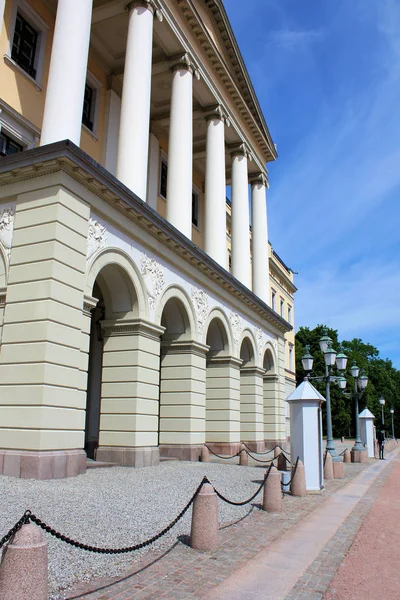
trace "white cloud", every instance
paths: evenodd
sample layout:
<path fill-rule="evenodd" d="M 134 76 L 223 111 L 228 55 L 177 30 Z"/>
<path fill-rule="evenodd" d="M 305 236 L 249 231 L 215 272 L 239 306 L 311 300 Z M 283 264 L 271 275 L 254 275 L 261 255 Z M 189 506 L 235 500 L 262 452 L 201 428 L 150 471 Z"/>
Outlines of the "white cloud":
<path fill-rule="evenodd" d="M 268 40 L 270 44 L 274 45 L 275 48 L 284 48 L 290 50 L 298 49 L 300 47 L 306 46 L 313 42 L 321 40 L 323 37 L 323 31 L 319 29 L 300 30 L 284 28 L 286 29 L 283 29 L 272 31 L 268 34 Z"/>

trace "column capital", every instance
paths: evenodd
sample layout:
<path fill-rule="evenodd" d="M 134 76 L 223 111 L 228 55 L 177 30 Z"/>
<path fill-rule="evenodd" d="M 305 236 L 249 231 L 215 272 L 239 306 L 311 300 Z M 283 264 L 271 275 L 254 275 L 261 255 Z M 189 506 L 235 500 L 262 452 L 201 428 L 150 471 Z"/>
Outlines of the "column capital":
<path fill-rule="evenodd" d="M 98 300 L 97 298 L 85 294 L 84 296 L 83 305 L 83 313 L 87 316 L 91 317 L 91 311 L 97 306 Z"/>
<path fill-rule="evenodd" d="M 227 127 L 230 127 L 230 121 L 227 113 L 221 105 L 213 105 L 215 106 L 206 107 L 204 110 L 204 115 L 207 122 L 211 120 L 219 120 L 223 122 Z"/>
<path fill-rule="evenodd" d="M 250 174 L 249 177 L 249 181 L 251 185 L 255 185 L 260 184 L 264 186 L 268 189 L 269 187 L 269 183 L 267 174 L 264 172 L 260 172 L 258 173 Z"/>
<path fill-rule="evenodd" d="M 132 0 L 127 4 L 126 9 L 129 11 L 136 7 L 142 7 L 147 9 L 151 11 L 153 15 L 155 15 L 157 19 L 161 22 L 163 21 L 163 16 L 158 0 Z"/>
<path fill-rule="evenodd" d="M 170 67 L 172 72 L 179 70 L 188 70 L 198 81 L 200 78 L 200 73 L 197 65 L 189 54 L 190 53 L 185 52 L 168 58 L 167 61 Z"/>
<path fill-rule="evenodd" d="M 252 155 L 246 143 L 242 141 L 242 143 L 229 146 L 228 148 L 230 152 L 230 154 L 232 158 L 236 156 L 242 156 L 246 157 L 249 161 L 252 161 Z"/>

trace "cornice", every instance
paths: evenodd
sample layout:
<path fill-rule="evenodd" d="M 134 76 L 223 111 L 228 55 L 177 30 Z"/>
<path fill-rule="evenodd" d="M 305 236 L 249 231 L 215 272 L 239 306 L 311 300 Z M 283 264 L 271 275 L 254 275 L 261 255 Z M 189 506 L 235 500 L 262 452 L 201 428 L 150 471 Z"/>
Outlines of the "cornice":
<path fill-rule="evenodd" d="M 286 286 L 288 289 L 289 293 L 294 294 L 297 290 L 297 288 L 283 270 L 283 268 L 280 268 L 275 262 L 273 257 L 269 257 L 269 268 L 271 276 L 273 277 L 278 284 Z M 283 283 L 280 282 L 279 279 L 283 280 Z M 276 277 L 273 276 L 276 275 Z"/>
<path fill-rule="evenodd" d="M 205 253 L 154 210 L 141 200 L 115 177 L 70 141 L 66 140 L 5 157 L 0 162 L 0 187 L 58 172 L 66 173 L 126 217 L 174 252 L 178 256 L 226 291 L 234 298 L 240 301 L 279 331 L 284 332 L 292 330 L 292 326 L 268 306 L 263 301 Z"/>
<path fill-rule="evenodd" d="M 202 0 L 210 11 L 218 28 L 225 47 L 233 64 L 234 72 L 234 78 L 232 74 L 232 70 L 221 54 L 204 26 L 195 6 L 194 0 L 177 0 L 178 5 L 191 28 L 221 79 L 230 96 L 235 103 L 242 117 L 248 126 L 263 151 L 266 163 L 277 158 L 277 152 L 266 123 L 234 35 L 221 0 Z"/>

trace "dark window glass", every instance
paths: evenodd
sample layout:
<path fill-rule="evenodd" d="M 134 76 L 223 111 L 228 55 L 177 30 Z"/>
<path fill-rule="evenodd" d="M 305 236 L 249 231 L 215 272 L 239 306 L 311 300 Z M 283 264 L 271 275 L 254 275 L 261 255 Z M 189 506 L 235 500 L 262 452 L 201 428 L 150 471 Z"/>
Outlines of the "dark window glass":
<path fill-rule="evenodd" d="M 231 253 L 229 253 L 228 258 L 229 271 L 231 271 L 232 265 L 232 258 Z"/>
<path fill-rule="evenodd" d="M 36 49 L 37 51 L 38 32 L 17 12 L 16 21 L 11 56 L 14 61 L 32 77 L 36 78 L 36 69 L 34 68 Z"/>
<path fill-rule="evenodd" d="M 23 150 L 23 146 L 17 143 L 8 136 L 2 132 L 0 132 L 0 156 L 5 156 L 20 152 Z"/>
<path fill-rule="evenodd" d="M 167 179 L 168 169 L 167 165 L 165 161 L 161 161 L 161 165 L 160 184 L 160 195 L 164 197 L 165 199 L 167 196 Z"/>
<path fill-rule="evenodd" d="M 198 227 L 199 221 L 199 197 L 197 193 L 193 192 L 192 193 L 192 224 Z"/>
<path fill-rule="evenodd" d="M 85 86 L 84 101 L 82 119 L 82 123 L 91 130 L 93 130 L 93 114 L 94 104 L 93 106 L 94 98 L 94 90 L 87 83 Z"/>

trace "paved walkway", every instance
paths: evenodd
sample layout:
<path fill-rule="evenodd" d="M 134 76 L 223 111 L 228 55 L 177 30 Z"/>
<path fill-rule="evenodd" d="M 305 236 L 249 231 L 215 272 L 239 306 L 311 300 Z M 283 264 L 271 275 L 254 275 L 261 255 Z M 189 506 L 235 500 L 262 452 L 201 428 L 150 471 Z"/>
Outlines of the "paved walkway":
<path fill-rule="evenodd" d="M 348 463 L 346 479 L 328 482 L 326 494 L 302 498 L 285 497 L 283 513 L 271 516 L 253 507 L 251 517 L 220 531 L 221 548 L 212 555 L 196 553 L 184 543 L 178 543 L 161 557 L 149 556 L 136 565 L 125 577 L 114 582 L 106 581 L 79 588 L 63 597 L 90 600 L 150 600 L 167 599 L 174 600 L 215 598 L 232 600 L 245 598 L 249 600 L 321 600 L 346 552 L 353 541 L 363 519 L 368 513 L 390 471 L 394 454 L 390 454 L 387 461 L 372 461 L 369 467 Z"/>

